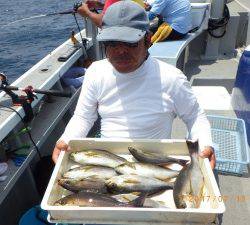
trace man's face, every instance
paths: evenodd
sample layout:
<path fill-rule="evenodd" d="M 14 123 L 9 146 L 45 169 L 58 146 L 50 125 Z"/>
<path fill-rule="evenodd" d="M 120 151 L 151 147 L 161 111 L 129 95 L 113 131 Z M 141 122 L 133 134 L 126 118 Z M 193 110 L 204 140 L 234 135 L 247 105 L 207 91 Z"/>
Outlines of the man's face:
<path fill-rule="evenodd" d="M 135 43 L 129 43 L 113 41 L 108 42 L 104 42 L 104 43 L 106 50 L 106 55 L 110 62 L 118 72 L 125 73 L 133 72 L 134 71 L 145 61 L 147 54 L 147 50 L 148 48 L 144 38 L 142 38 L 139 42 Z"/>

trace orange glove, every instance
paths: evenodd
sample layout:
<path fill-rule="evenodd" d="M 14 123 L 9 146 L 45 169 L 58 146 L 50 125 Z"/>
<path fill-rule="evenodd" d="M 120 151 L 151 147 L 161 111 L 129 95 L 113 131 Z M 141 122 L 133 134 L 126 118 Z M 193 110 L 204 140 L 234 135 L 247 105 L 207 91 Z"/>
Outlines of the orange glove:
<path fill-rule="evenodd" d="M 170 25 L 165 22 L 161 24 L 156 32 L 152 37 L 151 39 L 151 43 L 154 43 L 165 40 L 170 34 L 172 31 L 172 29 Z"/>

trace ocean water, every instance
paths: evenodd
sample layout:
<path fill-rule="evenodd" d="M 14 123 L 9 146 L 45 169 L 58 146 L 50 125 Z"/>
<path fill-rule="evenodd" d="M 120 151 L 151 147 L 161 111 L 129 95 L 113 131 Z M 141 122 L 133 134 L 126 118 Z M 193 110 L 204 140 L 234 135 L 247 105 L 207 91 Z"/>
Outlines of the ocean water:
<path fill-rule="evenodd" d="M 73 15 L 60 15 L 44 17 L 39 17 L 40 15 L 72 9 L 76 1 L 70 0 L 42 0 L 44 1 L 20 0 L 16 1 L 12 0 L 0 0 L 0 71 L 6 74 L 10 82 L 12 82 L 22 75 L 26 71 L 70 37 L 71 30 L 78 32 L 76 24 Z M 78 15 L 77 17 L 81 30 L 84 26 L 83 19 Z"/>

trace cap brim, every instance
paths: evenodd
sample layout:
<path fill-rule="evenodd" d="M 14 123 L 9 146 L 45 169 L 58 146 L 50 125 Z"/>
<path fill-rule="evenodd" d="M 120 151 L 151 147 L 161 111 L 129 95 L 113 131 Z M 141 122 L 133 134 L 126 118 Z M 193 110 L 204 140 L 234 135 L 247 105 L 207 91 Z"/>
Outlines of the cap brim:
<path fill-rule="evenodd" d="M 118 41 L 132 43 L 138 42 L 141 38 L 145 35 L 146 31 L 133 28 L 129 27 L 108 27 L 110 28 L 105 28 L 100 31 L 97 36 L 97 40 L 101 42 L 110 41 Z"/>

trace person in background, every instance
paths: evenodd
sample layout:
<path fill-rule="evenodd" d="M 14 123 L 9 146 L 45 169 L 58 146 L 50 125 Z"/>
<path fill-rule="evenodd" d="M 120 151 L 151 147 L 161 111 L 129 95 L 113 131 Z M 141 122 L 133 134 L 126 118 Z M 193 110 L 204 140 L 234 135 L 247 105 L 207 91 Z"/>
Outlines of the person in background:
<path fill-rule="evenodd" d="M 153 31 L 154 34 L 151 40 L 152 44 L 160 41 L 169 40 L 175 40 L 182 39 L 188 33 L 191 28 L 191 6 L 189 0 L 155 0 L 152 2 L 150 2 L 151 6 L 146 8 L 150 9 L 148 13 L 148 17 L 150 21 L 154 20 L 156 17 L 160 18 L 161 23 L 156 31 Z"/>
<path fill-rule="evenodd" d="M 79 62 L 80 66 L 74 66 L 70 68 L 62 75 L 61 79 L 64 85 L 69 87 L 73 87 L 74 90 L 79 88 L 82 84 L 84 79 L 84 75 L 87 67 L 88 68 L 91 65 L 92 61 L 91 59 L 82 57 L 79 60 Z M 82 47 L 80 43 L 75 36 L 75 32 L 73 31 L 72 30 L 70 38 L 72 43 L 75 48 L 80 48 Z"/>
<path fill-rule="evenodd" d="M 72 67 L 66 72 L 65 72 L 61 78 L 65 86 L 72 86 L 76 89 L 80 87 L 82 84 L 84 79 L 84 75 L 86 70 L 86 68 L 82 67 Z"/>
<path fill-rule="evenodd" d="M 108 7 L 114 3 L 115 3 L 121 0 L 99 0 L 101 1 L 95 0 L 87 0 L 85 4 L 84 2 L 81 7 L 78 8 L 77 13 L 79 13 L 81 16 L 86 17 L 92 20 L 95 25 L 100 28 L 101 28 L 103 15 L 104 15 Z M 144 3 L 143 0 L 132 0 L 141 6 L 144 7 Z M 101 13 L 99 13 L 95 10 L 98 9 L 103 9 Z M 100 6 L 103 5 L 103 7 Z"/>
<path fill-rule="evenodd" d="M 104 15 L 103 20 L 102 29 L 96 38 L 105 48 L 107 58 L 93 63 L 86 71 L 84 81 L 79 99 L 73 116 L 69 122 L 63 134 L 56 144 L 53 152 L 52 159 L 56 162 L 60 152 L 69 149 L 68 142 L 72 139 L 86 137 L 97 118 L 99 113 L 101 120 L 101 138 L 108 138 L 156 139 L 170 138 L 173 121 L 177 115 L 185 122 L 189 132 L 189 138 L 195 140 L 199 140 L 201 151 L 201 156 L 209 158 L 212 169 L 215 165 L 215 155 L 212 147 L 212 143 L 210 125 L 203 110 L 200 107 L 188 81 L 183 73 L 173 66 L 156 59 L 150 56 L 148 50 L 151 44 L 151 36 L 149 30 L 149 21 L 145 10 L 137 4 L 130 1 L 120 1 L 113 4 L 109 7 Z"/>
<path fill-rule="evenodd" d="M 87 68 L 91 65 L 92 61 L 91 59 L 83 59 L 85 60 L 80 60 L 80 62 L 81 66 L 74 66 L 70 68 L 69 69 L 69 70 L 64 73 L 61 78 L 64 85 L 69 87 L 73 87 L 74 89 L 78 89 L 82 84 L 84 79 L 84 75 Z"/>

